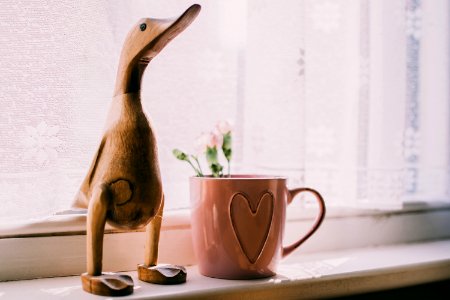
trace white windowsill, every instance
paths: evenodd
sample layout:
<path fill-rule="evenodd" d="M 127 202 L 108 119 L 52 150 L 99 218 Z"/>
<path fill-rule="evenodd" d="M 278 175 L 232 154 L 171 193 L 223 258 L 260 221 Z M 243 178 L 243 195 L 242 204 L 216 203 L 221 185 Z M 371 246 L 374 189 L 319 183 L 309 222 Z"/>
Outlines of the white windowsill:
<path fill-rule="evenodd" d="M 42 219 L 31 221 L 21 221 L 4 223 L 0 223 L 0 239 L 11 238 L 20 238 L 54 236 L 84 235 L 86 226 L 86 210 L 81 209 L 77 210 L 68 210 Z M 422 213 L 438 212 L 445 210 L 450 210 L 450 202 L 408 202 L 402 209 L 394 210 L 361 209 L 349 207 L 327 207 L 326 219 L 342 219 L 372 217 L 376 218 Z M 185 228 L 190 228 L 190 214 L 189 209 L 181 209 L 164 212 L 163 223 L 163 230 L 171 230 Z M 317 209 L 310 207 L 294 206 L 287 209 L 287 222 L 294 222 L 311 221 L 315 219 L 317 213 Z M 145 228 L 133 231 L 118 230 L 106 224 L 105 233 L 144 232 Z"/>
<path fill-rule="evenodd" d="M 450 278 L 450 240 L 367 248 L 350 249 L 302 255 L 301 251 L 289 257 L 281 263 L 277 276 L 266 279 L 243 281 L 222 280 L 205 277 L 199 274 L 195 266 L 188 268 L 188 280 L 186 284 L 170 286 L 154 285 L 139 281 L 136 277 L 136 272 L 127 272 L 133 277 L 135 285 L 134 294 L 120 299 L 209 299 L 216 296 L 222 299 L 243 299 L 248 297 L 274 299 L 298 299 L 332 297 L 390 289 L 443 280 Z M 7 282 L 0 283 L 0 298 L 11 299 L 48 299 L 53 298 L 76 299 L 103 299 L 82 291 L 79 276 L 66 277 Z"/>
<path fill-rule="evenodd" d="M 329 251 L 435 240 L 450 239 L 450 205 L 415 206 L 395 211 L 357 210 L 353 209 L 329 208 L 323 226 L 298 251 L 304 254 Z M 57 215 L 36 223 L 12 224 L 0 227 L 0 281 L 31 279 L 35 278 L 76 275 L 85 272 L 86 261 L 85 250 L 85 215 Z M 160 263 L 173 263 L 187 266 L 197 264 L 192 245 L 189 210 L 167 212 L 164 217 L 160 243 L 159 259 Z M 140 231 L 134 232 L 125 232 L 108 228 L 104 241 L 104 271 L 135 271 L 136 265 L 143 262 L 144 252 L 145 233 Z M 286 244 L 298 239 L 310 227 L 315 216 L 314 208 L 290 207 L 292 217 L 288 220 L 285 230 Z"/>

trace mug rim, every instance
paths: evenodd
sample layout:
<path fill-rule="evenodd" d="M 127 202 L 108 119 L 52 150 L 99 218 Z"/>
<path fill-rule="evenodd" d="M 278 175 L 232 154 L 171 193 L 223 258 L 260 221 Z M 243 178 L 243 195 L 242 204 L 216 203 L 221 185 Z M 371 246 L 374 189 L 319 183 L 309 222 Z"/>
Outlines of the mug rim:
<path fill-rule="evenodd" d="M 229 181 L 236 180 L 250 180 L 248 181 L 257 180 L 285 180 L 288 178 L 285 176 L 272 175 L 258 174 L 231 174 L 229 178 L 228 175 L 227 175 L 223 177 L 212 177 L 212 175 L 202 176 L 204 177 L 198 176 L 191 176 L 188 178 L 195 180 L 195 179 L 202 180 L 209 180 L 222 181 L 231 180 Z"/>

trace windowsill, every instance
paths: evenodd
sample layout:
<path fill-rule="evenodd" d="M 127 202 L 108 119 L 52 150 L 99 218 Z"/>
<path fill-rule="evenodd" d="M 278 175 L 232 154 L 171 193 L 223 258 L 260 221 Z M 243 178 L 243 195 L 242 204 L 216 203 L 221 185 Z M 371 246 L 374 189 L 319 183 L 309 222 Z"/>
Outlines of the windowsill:
<path fill-rule="evenodd" d="M 277 276 L 271 278 L 247 281 L 240 280 L 236 281 L 215 279 L 202 276 L 198 272 L 195 266 L 188 268 L 188 280 L 186 284 L 171 286 L 162 286 L 140 282 L 136 277 L 136 272 L 127 272 L 133 277 L 135 285 L 135 293 L 123 299 L 203 299 L 217 297 L 221 299 L 264 298 L 271 298 L 287 299 L 335 297 L 403 287 L 432 282 L 450 278 L 450 240 L 410 244 L 331 251 L 312 254 L 304 254 L 300 251 L 284 260 L 280 265 Z M 51 297 L 64 297 L 64 299 L 100 299 L 82 291 L 79 276 L 66 277 L 41 279 L 0 283 L 0 298 L 17 299 L 31 298 L 36 299 L 47 299 Z"/>
<path fill-rule="evenodd" d="M 54 236 L 84 235 L 86 223 L 86 210 L 81 209 L 77 210 L 68 210 L 42 219 L 31 221 L 20 221 L 16 222 L 0 223 L 0 239 Z M 375 218 L 411 214 L 435 212 L 446 210 L 450 211 L 450 203 L 446 202 L 408 202 L 402 209 L 394 210 L 386 210 L 370 209 L 347 207 L 333 207 L 327 208 L 326 219 L 334 219 L 357 218 L 371 217 Z M 166 212 L 163 219 L 163 226 L 162 230 L 170 230 L 186 228 L 190 228 L 190 214 L 189 209 L 180 209 Z M 288 208 L 287 221 L 294 222 L 311 221 L 315 219 L 317 211 L 314 207 L 293 206 Z M 115 229 L 107 224 L 104 233 L 144 232 L 145 228 L 138 230 L 131 231 Z"/>
<path fill-rule="evenodd" d="M 431 205 L 410 207 L 402 210 L 386 211 L 348 209 L 332 207 L 328 210 L 323 225 L 298 251 L 304 254 L 331 251 L 437 240 L 450 239 L 450 205 Z M 0 273 L 0 281 L 18 280 L 38 278 L 75 275 L 85 272 L 86 259 L 85 214 L 73 214 L 71 215 L 57 215 L 36 223 L 12 224 L 0 227 L 0 259 L 2 266 Z M 191 237 L 190 218 L 188 210 L 169 211 L 164 216 L 159 247 L 159 261 L 187 266 L 197 264 L 193 250 Z M 137 264 L 142 263 L 144 255 L 145 232 L 129 232 L 119 231 L 108 227 L 104 239 L 104 255 L 103 262 L 105 271 L 127 271 L 134 270 Z M 289 213 L 292 213 L 285 228 L 285 240 L 286 244 L 296 240 L 309 229 L 315 217 L 315 208 L 289 206 Z"/>

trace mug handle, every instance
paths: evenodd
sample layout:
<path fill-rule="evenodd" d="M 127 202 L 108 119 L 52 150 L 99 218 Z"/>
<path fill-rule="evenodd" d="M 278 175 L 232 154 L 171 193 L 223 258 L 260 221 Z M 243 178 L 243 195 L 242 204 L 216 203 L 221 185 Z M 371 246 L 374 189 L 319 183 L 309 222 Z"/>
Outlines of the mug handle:
<path fill-rule="evenodd" d="M 290 204 L 295 196 L 303 192 L 307 192 L 312 193 L 315 197 L 319 205 L 319 213 L 314 224 L 310 230 L 301 239 L 294 243 L 286 247 L 283 247 L 282 252 L 282 258 L 288 255 L 292 252 L 309 238 L 311 237 L 314 232 L 318 229 L 324 219 L 326 210 L 324 201 L 320 193 L 313 189 L 309 188 L 295 188 L 297 189 L 288 190 L 290 197 L 288 200 L 288 204 Z"/>

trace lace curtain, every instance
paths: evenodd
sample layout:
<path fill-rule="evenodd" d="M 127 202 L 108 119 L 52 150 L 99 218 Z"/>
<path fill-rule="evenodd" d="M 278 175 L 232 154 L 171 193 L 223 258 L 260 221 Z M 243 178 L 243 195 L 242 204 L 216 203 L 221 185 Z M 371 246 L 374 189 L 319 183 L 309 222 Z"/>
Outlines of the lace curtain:
<path fill-rule="evenodd" d="M 449 3 L 444 0 L 349 1 L 313 0 L 289 1 L 250 0 L 246 1 L 197 1 L 204 7 L 197 20 L 152 61 L 143 79 L 143 104 L 157 131 L 162 173 L 168 209 L 189 206 L 187 179 L 192 170 L 172 157 L 171 150 L 176 147 L 191 151 L 196 137 L 220 119 L 231 119 L 235 124 L 235 171 L 272 173 L 289 176 L 291 185 L 309 185 L 323 192 L 329 204 L 380 207 L 398 207 L 406 199 L 449 200 L 449 149 L 450 145 L 449 102 Z M 43 1 L 37 2 L 0 0 L 0 180 L 1 222 L 43 216 L 68 208 L 91 161 L 99 142 L 113 88 L 122 42 L 130 27 L 140 18 L 176 16 L 190 5 L 192 1 Z"/>
<path fill-rule="evenodd" d="M 395 0 L 371 1 L 367 0 L 341 1 L 256 1 L 249 1 L 245 108 L 244 115 L 246 161 L 260 171 L 289 172 L 293 184 L 305 184 L 316 188 L 323 193 L 329 204 L 348 205 L 381 208 L 399 207 L 407 200 L 434 201 L 448 201 L 450 197 L 450 148 L 449 49 L 450 9 L 448 1 Z"/>
<path fill-rule="evenodd" d="M 68 209 L 99 144 L 113 90 L 122 43 L 131 27 L 142 17 L 178 17 L 193 1 L 142 1 L 62 0 L 33 2 L 0 0 L 0 104 L 0 198 L 1 204 L 0 219 L 5 221 L 45 216 L 55 212 Z M 155 128 L 158 139 L 161 167 L 168 209 L 188 206 L 187 177 L 193 174 L 188 168 L 173 158 L 171 151 L 174 147 L 190 150 L 197 135 L 213 126 L 217 120 L 235 116 L 236 74 L 236 52 L 220 30 L 224 16 L 220 14 L 222 4 L 199 1 L 204 9 L 195 22 L 173 41 L 151 62 L 144 76 L 142 86 L 143 105 Z"/>

